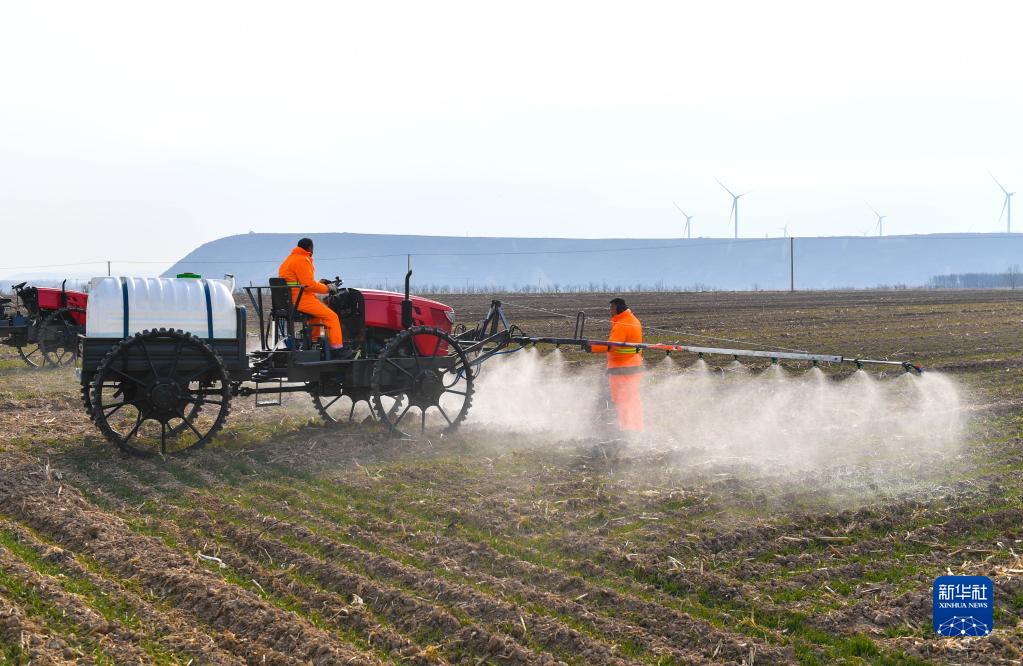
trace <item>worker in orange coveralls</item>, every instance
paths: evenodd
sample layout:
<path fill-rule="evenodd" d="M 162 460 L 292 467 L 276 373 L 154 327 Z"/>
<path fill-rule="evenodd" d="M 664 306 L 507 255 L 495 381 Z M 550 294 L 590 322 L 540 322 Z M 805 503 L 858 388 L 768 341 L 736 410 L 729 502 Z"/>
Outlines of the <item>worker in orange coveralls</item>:
<path fill-rule="evenodd" d="M 320 324 L 326 328 L 333 358 L 347 358 L 353 356 L 350 350 L 344 349 L 342 328 L 337 314 L 315 296 L 318 294 L 336 293 L 338 286 L 326 279 L 317 282 L 312 258 L 314 245 L 310 238 L 302 238 L 281 265 L 278 274 L 292 286 L 292 299 L 298 299 L 301 285 L 301 297 L 297 304 L 297 310 L 311 316 L 312 336 L 314 341 L 320 336 Z"/>
<path fill-rule="evenodd" d="M 591 345 L 589 351 L 597 353 L 606 352 L 611 398 L 616 408 L 619 431 L 637 433 L 644 431 L 643 410 L 640 395 L 640 381 L 643 370 L 641 350 L 636 348 L 604 345 Z M 612 327 L 608 340 L 615 342 L 642 343 L 642 325 L 621 297 L 610 300 L 610 308 Z"/>

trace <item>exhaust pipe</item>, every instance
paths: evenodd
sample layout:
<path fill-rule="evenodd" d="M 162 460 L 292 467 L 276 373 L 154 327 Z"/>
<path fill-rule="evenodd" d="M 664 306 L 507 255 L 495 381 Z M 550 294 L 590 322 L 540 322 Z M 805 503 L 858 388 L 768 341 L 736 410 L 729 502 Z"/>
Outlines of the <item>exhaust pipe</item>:
<path fill-rule="evenodd" d="M 402 303 L 401 318 L 402 316 L 402 326 L 405 330 L 413 326 L 413 307 L 410 298 L 410 280 L 413 272 L 410 267 L 406 274 L 405 279 L 404 299 Z"/>

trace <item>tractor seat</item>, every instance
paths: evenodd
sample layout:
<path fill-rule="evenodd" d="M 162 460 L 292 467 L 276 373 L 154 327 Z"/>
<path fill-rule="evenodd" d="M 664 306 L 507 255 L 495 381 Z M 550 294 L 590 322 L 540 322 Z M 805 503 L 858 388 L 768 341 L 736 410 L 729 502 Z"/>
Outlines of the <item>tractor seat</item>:
<path fill-rule="evenodd" d="M 304 323 L 308 321 L 312 316 L 295 310 L 292 318 L 292 312 L 294 306 L 292 298 L 292 287 L 288 286 L 286 280 L 278 277 L 276 278 L 269 278 L 268 283 L 270 288 L 271 298 L 271 303 L 270 316 L 274 319 L 287 319 L 291 318 L 294 322 Z"/>

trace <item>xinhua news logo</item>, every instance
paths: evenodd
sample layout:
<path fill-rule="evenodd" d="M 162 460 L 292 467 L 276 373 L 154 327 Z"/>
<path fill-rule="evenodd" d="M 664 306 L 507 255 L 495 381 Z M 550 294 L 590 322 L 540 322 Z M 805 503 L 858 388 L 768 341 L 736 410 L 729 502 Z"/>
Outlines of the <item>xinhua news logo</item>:
<path fill-rule="evenodd" d="M 989 577 L 981 576 L 942 576 L 935 580 L 933 586 L 933 626 L 936 633 L 948 637 L 987 636 L 993 628 L 993 584 Z"/>

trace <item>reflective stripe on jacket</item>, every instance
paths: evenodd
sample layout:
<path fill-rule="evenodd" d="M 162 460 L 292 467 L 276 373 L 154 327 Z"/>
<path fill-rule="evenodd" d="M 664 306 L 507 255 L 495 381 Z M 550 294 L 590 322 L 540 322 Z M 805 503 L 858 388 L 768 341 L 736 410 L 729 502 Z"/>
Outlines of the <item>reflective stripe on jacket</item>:
<path fill-rule="evenodd" d="M 642 343 L 642 325 L 632 312 L 630 308 L 611 318 L 612 326 L 608 340 L 614 342 Z M 612 369 L 638 367 L 642 365 L 642 357 L 641 350 L 634 348 L 613 347 L 606 345 L 592 345 L 591 352 L 607 352 L 607 367 Z"/>

